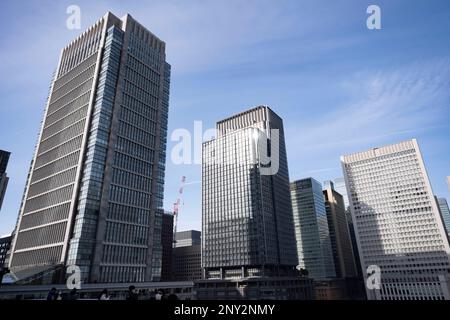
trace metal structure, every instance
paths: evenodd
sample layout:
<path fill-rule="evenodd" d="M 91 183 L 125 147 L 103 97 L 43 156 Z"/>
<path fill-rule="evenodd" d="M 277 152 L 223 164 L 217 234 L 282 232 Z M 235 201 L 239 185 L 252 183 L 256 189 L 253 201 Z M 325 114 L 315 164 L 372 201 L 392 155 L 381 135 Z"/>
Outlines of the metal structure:
<path fill-rule="evenodd" d="M 181 182 L 178 194 L 178 197 L 175 203 L 174 202 L 173 212 L 174 216 L 173 239 L 174 245 L 175 247 L 176 240 L 177 224 L 179 211 L 184 188 L 186 180 L 186 177 L 184 176 L 181 177 Z"/>

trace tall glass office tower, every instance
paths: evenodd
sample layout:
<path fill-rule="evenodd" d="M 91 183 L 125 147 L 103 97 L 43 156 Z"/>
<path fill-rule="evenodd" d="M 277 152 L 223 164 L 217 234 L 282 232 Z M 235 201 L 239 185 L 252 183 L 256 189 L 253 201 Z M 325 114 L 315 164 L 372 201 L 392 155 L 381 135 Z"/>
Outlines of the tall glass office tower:
<path fill-rule="evenodd" d="M 329 181 L 325 187 L 324 185 L 323 193 L 327 217 L 334 262 L 337 277 L 342 278 L 355 277 L 357 274 L 349 227 L 346 216 L 346 211 L 343 196 L 335 190 L 333 182 Z"/>
<path fill-rule="evenodd" d="M 411 140 L 341 157 L 351 209 L 364 276 L 368 278 L 366 271 L 369 266 L 371 271 L 381 270 L 381 279 L 380 286 L 370 280 L 366 291 L 369 299 L 422 300 L 450 299 L 449 288 L 450 265 L 449 258 L 450 250 L 444 228 L 432 190 L 418 144 L 416 140 Z M 376 279 L 372 276 L 369 280 Z"/>
<path fill-rule="evenodd" d="M 17 274 L 29 275 L 56 265 L 76 265 L 80 267 L 83 281 L 98 282 L 122 282 L 159 280 L 161 270 L 161 246 L 160 239 L 164 181 L 170 74 L 170 65 L 165 62 L 165 43 L 128 15 L 120 19 L 109 12 L 63 49 L 51 88 L 17 226 L 9 268 Z"/>
<path fill-rule="evenodd" d="M 282 119 L 266 106 L 259 106 L 221 121 L 216 124 L 217 138 L 203 144 L 202 185 L 202 265 L 205 279 L 224 279 L 291 274 L 297 264 L 297 260 L 291 202 L 289 190 L 289 179 Z M 265 161 L 265 155 L 271 157 L 270 163 Z"/>
<path fill-rule="evenodd" d="M 444 227 L 446 228 L 446 231 L 450 239 L 450 212 L 448 204 L 446 198 L 436 197 L 436 200 L 438 204 L 438 207 L 440 211 L 444 223 Z"/>
<path fill-rule="evenodd" d="M 307 178 L 292 182 L 290 186 L 294 219 L 298 258 L 300 267 L 307 270 L 310 277 L 316 279 L 334 278 L 336 275 L 332 249 L 331 240 L 326 210 L 321 184 L 313 178 Z"/>

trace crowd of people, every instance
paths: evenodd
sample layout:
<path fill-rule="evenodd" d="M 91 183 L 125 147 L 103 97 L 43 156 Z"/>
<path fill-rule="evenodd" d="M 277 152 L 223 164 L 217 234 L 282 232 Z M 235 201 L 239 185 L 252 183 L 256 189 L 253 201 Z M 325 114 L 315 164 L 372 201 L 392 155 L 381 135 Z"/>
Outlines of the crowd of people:
<path fill-rule="evenodd" d="M 141 295 L 140 291 L 136 287 L 132 285 L 128 289 L 126 300 L 132 301 L 143 300 L 147 298 L 149 300 L 176 300 L 179 298 L 174 294 L 167 294 L 162 290 L 156 290 L 152 291 L 149 295 Z M 77 300 L 81 297 L 78 292 L 75 288 L 71 290 L 68 294 L 58 290 L 54 287 L 48 292 L 47 299 L 48 301 L 63 300 Z M 97 300 L 111 300 L 111 296 L 106 288 L 98 296 Z"/>

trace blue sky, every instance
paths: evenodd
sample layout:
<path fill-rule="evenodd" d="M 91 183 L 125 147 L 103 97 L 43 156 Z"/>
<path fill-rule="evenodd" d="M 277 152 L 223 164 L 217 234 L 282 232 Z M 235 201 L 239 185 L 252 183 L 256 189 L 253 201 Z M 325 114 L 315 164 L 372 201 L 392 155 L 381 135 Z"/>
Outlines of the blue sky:
<path fill-rule="evenodd" d="M 172 69 L 165 201 L 167 209 L 171 209 L 177 195 L 180 177 L 185 174 L 187 181 L 179 221 L 179 230 L 201 227 L 200 165 L 173 165 L 170 160 L 171 148 L 177 143 L 169 141 L 173 129 L 184 128 L 192 131 L 196 120 L 203 121 L 204 129 L 213 127 L 216 121 L 250 107 L 261 104 L 270 105 L 284 120 L 291 180 L 312 176 L 320 181 L 342 176 L 339 160 L 340 155 L 417 137 L 421 147 L 435 194 L 450 198 L 445 178 L 450 172 L 450 2 L 446 0 L 412 1 L 347 0 L 333 1 L 242 0 L 212 1 L 183 0 L 179 1 L 73 1 L 9 1 L 2 4 L 1 30 L 5 30 L 0 40 L 0 148 L 13 152 L 8 170 L 10 182 L 0 216 L 0 234 L 9 233 L 14 227 L 30 161 L 36 141 L 52 74 L 56 66 L 60 49 L 109 10 L 119 16 L 129 13 L 167 43 L 167 57 Z M 367 30 L 366 25 L 366 9 L 370 3 L 381 7 L 382 30 Z M 71 3 L 81 7 L 81 30 L 66 29 L 66 9 Z"/>

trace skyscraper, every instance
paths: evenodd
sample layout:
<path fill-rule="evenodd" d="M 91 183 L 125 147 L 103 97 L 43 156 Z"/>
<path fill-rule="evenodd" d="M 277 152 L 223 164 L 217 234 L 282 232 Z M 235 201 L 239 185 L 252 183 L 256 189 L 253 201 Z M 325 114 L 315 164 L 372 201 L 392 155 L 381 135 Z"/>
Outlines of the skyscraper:
<path fill-rule="evenodd" d="M 11 270 L 31 273 L 58 265 L 76 265 L 80 267 L 83 281 L 102 282 L 114 282 L 159 280 L 161 269 L 161 231 L 170 75 L 170 65 L 165 62 L 165 43 L 128 15 L 120 19 L 112 14 L 108 13 L 63 49 L 52 84 L 25 194 L 24 202 L 20 214 L 10 262 Z"/>
<path fill-rule="evenodd" d="M 173 263 L 172 265 L 173 257 L 173 249 L 174 241 L 173 237 L 174 237 L 173 231 L 174 217 L 173 212 L 165 211 L 162 217 L 161 238 L 162 254 L 161 281 L 168 281 L 172 279 L 172 275 Z"/>
<path fill-rule="evenodd" d="M 201 245 L 201 232 L 196 230 L 189 230 L 185 231 L 182 231 L 176 232 L 174 246 L 175 248 L 180 247 L 199 245 Z"/>
<path fill-rule="evenodd" d="M 201 260 L 201 231 L 189 230 L 187 231 L 182 231 L 175 234 L 176 241 L 173 250 L 173 274 L 172 281 L 190 281 L 202 279 Z"/>
<path fill-rule="evenodd" d="M 321 184 L 313 178 L 307 178 L 292 182 L 290 186 L 292 202 L 299 267 L 307 270 L 310 277 L 314 279 L 323 279 L 336 277 L 335 267 L 332 250 L 326 210 L 322 190 Z"/>
<path fill-rule="evenodd" d="M 0 150 L 0 211 L 2 206 L 2 205 L 6 191 L 6 189 L 8 184 L 9 178 L 7 175 L 6 170 L 10 155 L 10 152 L 4 151 L 5 150 Z"/>
<path fill-rule="evenodd" d="M 369 285 L 366 290 L 369 299 L 450 299 L 449 287 L 450 264 L 449 259 L 450 249 L 436 203 L 417 141 L 411 140 L 340 157 L 342 164 L 350 200 L 350 204 L 364 276 L 367 280 L 366 268 L 376 273 L 369 280 Z M 376 279 L 380 270 L 381 281 L 378 286 Z"/>
<path fill-rule="evenodd" d="M 446 198 L 436 197 L 436 199 L 444 224 L 446 231 L 450 238 L 450 212 L 448 204 Z"/>
<path fill-rule="evenodd" d="M 333 183 L 335 189 L 338 193 L 342 195 L 345 207 L 346 216 L 347 220 L 352 247 L 353 252 L 356 266 L 356 272 L 359 277 L 361 277 L 361 265 L 356 238 L 354 227 L 349 204 L 349 199 L 346 186 L 345 180 L 342 176 L 341 178 L 335 178 L 334 181 L 326 181 L 324 185 L 330 185 L 330 183 Z"/>
<path fill-rule="evenodd" d="M 205 278 L 224 279 L 275 275 L 292 272 L 297 264 L 297 260 L 291 202 L 289 190 L 289 179 L 282 119 L 266 106 L 259 106 L 218 122 L 216 126 L 217 132 L 216 139 L 203 143 L 202 186 L 202 266 Z"/>
<path fill-rule="evenodd" d="M 354 277 L 357 275 L 356 270 L 356 266 L 354 256 L 346 214 L 346 210 L 343 198 L 343 196 L 334 189 L 334 184 L 331 182 L 323 191 L 324 198 L 330 236 L 331 244 L 335 266 L 336 276 L 345 278 L 350 277 Z"/>

